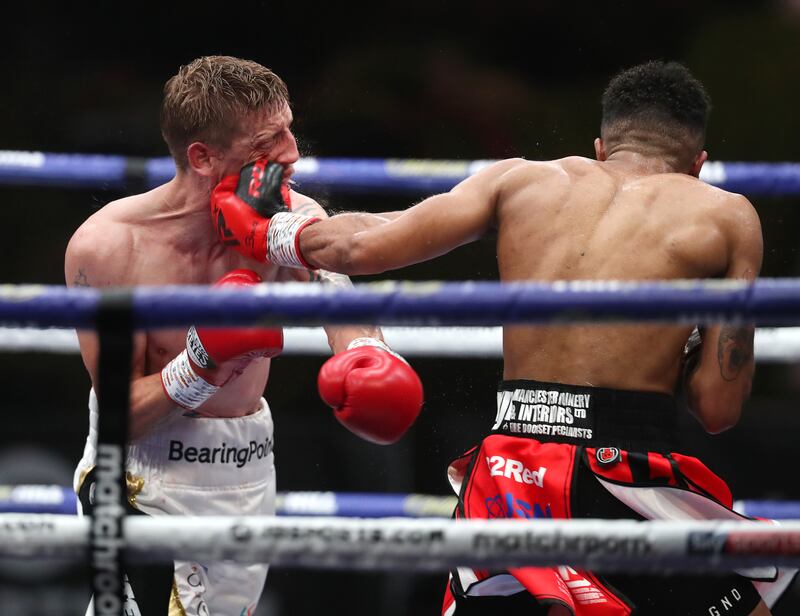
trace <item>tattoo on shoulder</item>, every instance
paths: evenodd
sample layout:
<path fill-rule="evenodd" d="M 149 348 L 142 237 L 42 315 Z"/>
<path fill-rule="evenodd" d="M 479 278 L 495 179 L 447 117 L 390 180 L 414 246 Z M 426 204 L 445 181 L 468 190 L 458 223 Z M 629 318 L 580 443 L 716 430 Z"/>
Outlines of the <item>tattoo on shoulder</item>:
<path fill-rule="evenodd" d="M 73 286 L 80 287 L 90 287 L 87 276 L 83 270 L 79 269 L 73 281 Z"/>
<path fill-rule="evenodd" d="M 753 336 L 754 328 L 750 326 L 723 326 L 720 333 L 717 352 L 721 376 L 725 381 L 732 381 L 738 378 L 743 368 L 753 357 Z"/>

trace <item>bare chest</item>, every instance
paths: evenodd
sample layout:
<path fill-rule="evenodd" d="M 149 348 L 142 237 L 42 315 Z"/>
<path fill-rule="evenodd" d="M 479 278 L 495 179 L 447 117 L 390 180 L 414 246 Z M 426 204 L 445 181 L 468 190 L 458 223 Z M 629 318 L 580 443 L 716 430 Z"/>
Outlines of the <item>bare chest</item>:
<path fill-rule="evenodd" d="M 228 249 L 197 251 L 183 251 L 167 244 L 145 241 L 137 243 L 136 251 L 131 255 L 128 277 L 122 284 L 140 286 L 193 285 L 212 284 L 226 273 L 236 269 L 245 268 L 255 270 L 266 283 L 276 280 L 278 268 L 272 265 L 255 263 Z M 172 329 L 156 329 L 146 332 L 146 373 L 152 373 L 161 370 L 175 355 L 183 350 L 185 343 L 185 337 L 189 324 L 183 327 Z"/>
<path fill-rule="evenodd" d="M 140 243 L 130 257 L 127 280 L 122 283 L 128 285 L 160 285 L 212 284 L 226 273 L 236 269 L 244 268 L 256 271 L 265 282 L 275 281 L 279 268 L 268 264 L 260 264 L 246 259 L 234 251 L 221 248 L 209 250 L 181 250 L 168 245 L 145 241 Z"/>

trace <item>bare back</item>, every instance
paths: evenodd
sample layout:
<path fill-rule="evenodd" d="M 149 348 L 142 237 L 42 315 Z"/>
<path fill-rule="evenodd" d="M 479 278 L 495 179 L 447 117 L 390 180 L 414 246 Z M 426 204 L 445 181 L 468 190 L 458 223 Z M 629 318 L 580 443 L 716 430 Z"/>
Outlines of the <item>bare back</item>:
<path fill-rule="evenodd" d="M 719 277 L 727 274 L 728 254 L 725 208 L 732 208 L 731 195 L 687 175 L 673 173 L 649 175 L 626 173 L 609 163 L 574 157 L 548 163 L 521 163 L 504 174 L 496 208 L 498 232 L 498 262 L 502 281 L 547 280 L 652 280 Z M 607 326 L 506 327 L 504 335 L 505 379 L 522 378 L 633 390 L 673 391 L 679 375 L 681 352 L 691 327 L 613 325 Z"/>
<path fill-rule="evenodd" d="M 759 273 L 763 252 L 760 223 L 756 211 L 745 197 L 709 186 L 692 175 L 673 172 L 674 167 L 658 155 L 645 156 L 631 149 L 620 149 L 598 161 L 575 157 L 545 163 L 513 159 L 494 162 L 461 182 L 448 192 L 430 197 L 404 211 L 378 215 L 340 215 L 302 230 L 299 243 L 306 259 L 316 266 L 352 274 L 375 274 L 432 259 L 496 230 L 497 252 L 501 281 L 610 280 L 643 281 L 717 277 L 752 281 Z M 609 325 L 534 327 L 507 327 L 504 331 L 505 379 L 526 379 L 609 388 L 674 393 L 684 361 L 683 350 L 691 331 L 688 326 L 615 324 Z M 692 367 L 683 383 L 690 407 L 709 432 L 719 432 L 735 424 L 753 381 L 753 327 L 745 325 L 712 325 L 703 330 Z M 707 153 L 702 151 L 690 170 L 698 173 Z"/>

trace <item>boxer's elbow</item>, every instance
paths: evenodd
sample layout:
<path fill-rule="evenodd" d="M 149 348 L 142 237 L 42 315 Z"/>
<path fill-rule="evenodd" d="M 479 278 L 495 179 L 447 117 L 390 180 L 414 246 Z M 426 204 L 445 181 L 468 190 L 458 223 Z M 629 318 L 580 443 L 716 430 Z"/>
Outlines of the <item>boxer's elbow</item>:
<path fill-rule="evenodd" d="M 741 414 L 741 406 L 727 406 L 720 404 L 718 400 L 706 400 L 701 398 L 693 400 L 689 404 L 690 410 L 702 425 L 705 431 L 711 434 L 717 434 L 725 431 L 735 426 L 739 419 Z"/>
<path fill-rule="evenodd" d="M 720 387 L 712 387 L 690 386 L 687 392 L 687 402 L 690 410 L 709 434 L 717 434 L 725 431 L 735 426 L 741 417 L 743 405 L 750 392 L 750 382 L 737 384 L 726 383 Z"/>

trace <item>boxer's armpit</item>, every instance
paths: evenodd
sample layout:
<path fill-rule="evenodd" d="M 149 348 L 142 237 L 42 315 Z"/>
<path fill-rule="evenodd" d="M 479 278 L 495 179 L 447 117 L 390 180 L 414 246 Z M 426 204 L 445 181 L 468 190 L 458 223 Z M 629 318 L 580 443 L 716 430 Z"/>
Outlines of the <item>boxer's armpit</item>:
<path fill-rule="evenodd" d="M 750 363 L 753 357 L 753 334 L 754 330 L 752 326 L 723 326 L 720 331 L 717 354 L 722 378 L 727 381 L 733 381 L 739 377 L 744 367 Z"/>

